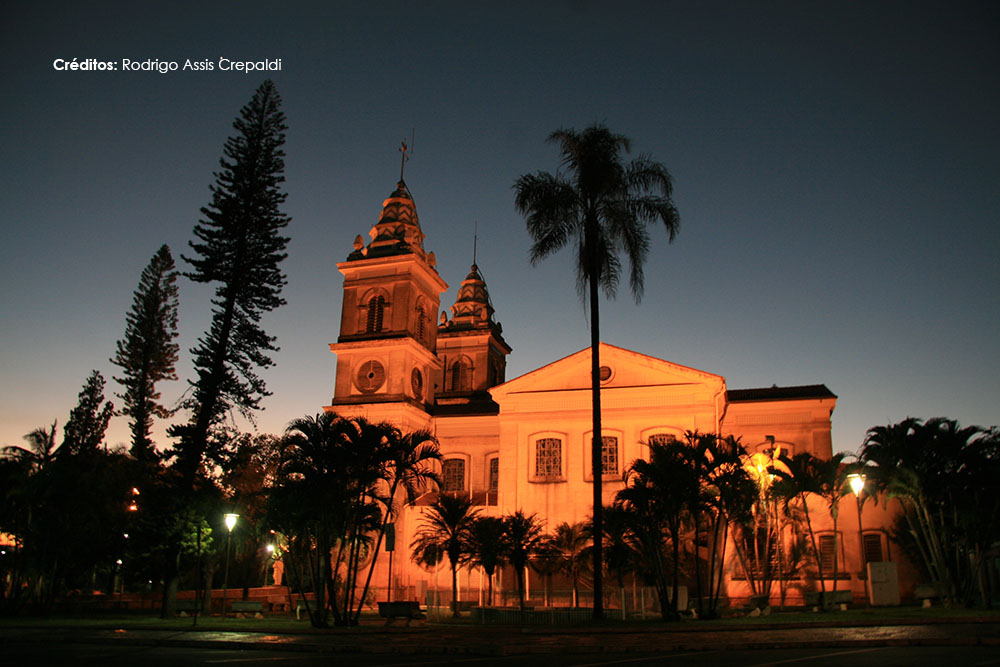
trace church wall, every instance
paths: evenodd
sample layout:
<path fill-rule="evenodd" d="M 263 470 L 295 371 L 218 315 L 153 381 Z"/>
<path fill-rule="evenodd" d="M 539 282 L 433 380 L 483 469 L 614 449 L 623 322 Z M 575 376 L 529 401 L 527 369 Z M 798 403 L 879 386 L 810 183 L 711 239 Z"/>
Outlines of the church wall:
<path fill-rule="evenodd" d="M 737 436 L 750 453 L 770 448 L 772 443 L 768 436 L 773 437 L 775 443 L 782 445 L 783 452 L 790 456 L 806 451 L 820 458 L 829 459 L 832 455 L 831 414 L 836 402 L 836 398 L 812 398 L 806 399 L 767 401 L 751 401 L 731 403 L 727 408 L 722 424 L 722 434 Z"/>

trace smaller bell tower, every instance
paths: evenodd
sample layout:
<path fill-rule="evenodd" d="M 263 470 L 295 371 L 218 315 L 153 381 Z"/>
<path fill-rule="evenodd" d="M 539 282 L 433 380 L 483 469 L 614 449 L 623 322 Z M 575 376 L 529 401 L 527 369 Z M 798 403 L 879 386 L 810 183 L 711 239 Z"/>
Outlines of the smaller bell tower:
<path fill-rule="evenodd" d="M 437 334 L 437 356 L 441 361 L 443 373 L 439 382 L 440 390 L 437 397 L 437 413 L 497 414 L 499 408 L 488 393 L 489 389 L 505 381 L 506 357 L 512 350 L 502 336 L 502 326 L 494 318 L 494 311 L 485 282 L 475 262 L 459 289 L 455 304 L 451 306 L 452 316 L 450 321 L 443 311 Z"/>

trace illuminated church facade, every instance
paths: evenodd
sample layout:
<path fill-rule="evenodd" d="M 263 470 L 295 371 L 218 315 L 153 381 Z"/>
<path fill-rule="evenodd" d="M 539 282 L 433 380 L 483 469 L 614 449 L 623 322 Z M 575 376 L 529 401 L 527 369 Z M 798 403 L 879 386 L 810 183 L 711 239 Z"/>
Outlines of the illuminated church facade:
<path fill-rule="evenodd" d="M 442 312 L 440 298 L 448 286 L 437 271 L 434 253 L 426 251 L 414 201 L 402 180 L 386 200 L 367 243 L 358 235 L 352 252 L 337 267 L 344 277 L 340 337 L 329 347 L 337 357 L 334 397 L 325 410 L 394 424 L 407 431 L 427 429 L 437 437 L 443 456 L 443 491 L 470 495 L 482 514 L 500 516 L 519 510 L 540 517 L 549 531 L 562 522 L 584 522 L 590 515 L 592 500 L 590 457 L 591 428 L 590 349 L 584 349 L 514 379 L 506 379 L 506 360 L 512 349 L 505 339 L 482 276 L 475 263 L 465 277 L 448 312 Z M 730 390 L 723 376 L 601 343 L 604 500 L 609 505 L 623 485 L 622 475 L 629 463 L 646 454 L 648 443 L 694 431 L 737 435 L 751 453 L 779 446 L 790 455 L 805 451 L 826 459 L 832 455 L 831 418 L 838 398 L 823 385 Z M 427 499 L 403 510 L 396 521 L 392 584 L 402 590 L 421 590 L 432 576 L 411 561 L 409 549 Z M 883 560 L 891 545 L 882 527 L 865 533 L 874 560 Z M 850 530 L 843 527 L 844 539 L 834 542 L 844 571 L 852 566 Z M 464 599 L 480 586 L 481 574 L 463 570 Z M 387 582 L 389 554 L 381 553 L 374 581 Z M 872 516 L 870 526 L 887 525 Z M 879 509 L 865 507 L 866 517 Z"/>

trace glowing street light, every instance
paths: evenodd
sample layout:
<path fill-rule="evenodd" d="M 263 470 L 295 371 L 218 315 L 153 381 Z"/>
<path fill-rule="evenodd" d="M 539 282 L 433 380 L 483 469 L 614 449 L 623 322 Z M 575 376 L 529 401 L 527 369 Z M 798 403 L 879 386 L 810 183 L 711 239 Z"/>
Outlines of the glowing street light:
<path fill-rule="evenodd" d="M 861 571 L 859 575 L 863 582 L 864 588 L 866 607 L 870 605 L 867 579 L 863 537 L 862 518 L 862 498 L 861 494 L 864 489 L 866 481 L 866 476 L 861 473 L 854 473 L 847 476 L 848 483 L 857 500 L 858 528 L 859 552 L 859 559 L 861 563 Z"/>
<path fill-rule="evenodd" d="M 224 520 L 227 529 L 226 554 L 226 564 L 224 578 L 224 584 L 222 604 L 222 613 L 224 619 L 227 612 L 226 607 L 226 603 L 228 583 L 228 577 L 230 557 L 230 544 L 232 531 L 237 522 L 239 515 L 234 513 L 229 513 L 225 515 Z"/>

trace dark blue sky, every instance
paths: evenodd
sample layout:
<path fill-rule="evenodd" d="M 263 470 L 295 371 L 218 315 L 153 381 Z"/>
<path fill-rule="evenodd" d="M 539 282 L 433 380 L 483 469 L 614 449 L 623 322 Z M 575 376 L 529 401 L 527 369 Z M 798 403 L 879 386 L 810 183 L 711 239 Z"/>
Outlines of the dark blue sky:
<path fill-rule="evenodd" d="M 232 72 L 59 72 L 54 59 L 145 60 L 282 60 L 276 80 L 288 119 L 287 180 L 290 246 L 285 306 L 264 320 L 283 348 L 265 379 L 273 393 L 259 419 L 260 429 L 278 433 L 290 419 L 318 411 L 332 397 L 335 360 L 326 347 L 338 336 L 341 278 L 334 264 L 346 258 L 356 234 L 367 234 L 399 175 L 399 142 L 415 131 L 414 155 L 405 172 L 427 239 L 450 289 L 441 299 L 447 309 L 472 260 L 473 225 L 478 221 L 480 265 L 510 345 L 509 379 L 584 348 L 590 341 L 568 251 L 532 268 L 526 259 L 531 240 L 513 206 L 512 184 L 520 173 L 557 168 L 557 154 L 544 140 L 551 130 L 602 121 L 671 169 L 683 227 L 674 245 L 655 229 L 643 303 L 637 307 L 626 293 L 601 308 L 604 341 L 727 377 L 729 388 L 824 383 L 840 397 L 833 419 L 834 449 L 855 451 L 868 427 L 908 417 L 950 416 L 966 424 L 995 425 L 1000 394 L 998 223 L 1000 208 L 1000 12 L 993 2 L 778 2 L 286 3 L 240 1 L 208 3 L 6 2 L 0 22 L 3 94 L 0 175 L 0 444 L 21 444 L 21 435 L 56 418 L 64 422 L 90 369 L 113 375 L 109 362 L 140 273 L 160 243 L 185 252 L 233 119 L 265 76 Z M 181 346 L 190 348 L 208 323 L 210 291 L 181 280 Z M 169 400 L 179 397 L 193 371 L 186 353 L 177 368 L 184 381 L 162 387 Z M 111 444 L 128 439 L 123 419 L 113 422 Z"/>

